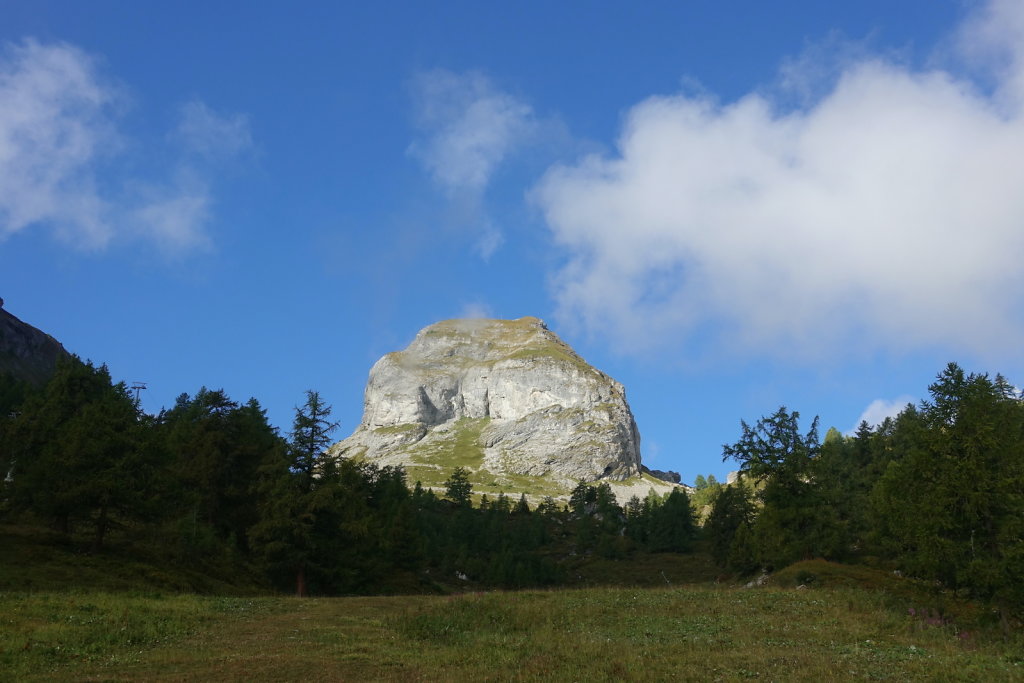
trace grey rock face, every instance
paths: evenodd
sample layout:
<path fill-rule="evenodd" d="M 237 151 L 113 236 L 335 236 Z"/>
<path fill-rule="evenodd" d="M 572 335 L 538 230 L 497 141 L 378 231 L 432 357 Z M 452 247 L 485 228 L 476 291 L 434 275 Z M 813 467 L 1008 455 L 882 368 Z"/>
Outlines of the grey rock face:
<path fill-rule="evenodd" d="M 385 355 L 373 366 L 365 392 L 363 421 L 351 436 L 332 447 L 332 453 L 344 457 L 357 456 L 388 464 L 444 462 L 462 464 L 499 475 L 546 476 L 570 483 L 600 479 L 623 480 L 640 473 L 639 435 L 621 384 L 586 363 L 538 319 L 529 317 L 516 320 L 457 320 L 441 322 L 423 329 L 406 350 Z"/>
<path fill-rule="evenodd" d="M 681 476 L 678 472 L 657 470 L 650 469 L 644 466 L 643 471 L 662 481 L 677 484 L 681 484 Z"/>
<path fill-rule="evenodd" d="M 37 385 L 45 384 L 54 371 L 58 357 L 69 355 L 62 345 L 49 335 L 22 321 L 2 308 L 3 299 L 0 299 L 0 372 L 8 374 L 16 378 Z"/>

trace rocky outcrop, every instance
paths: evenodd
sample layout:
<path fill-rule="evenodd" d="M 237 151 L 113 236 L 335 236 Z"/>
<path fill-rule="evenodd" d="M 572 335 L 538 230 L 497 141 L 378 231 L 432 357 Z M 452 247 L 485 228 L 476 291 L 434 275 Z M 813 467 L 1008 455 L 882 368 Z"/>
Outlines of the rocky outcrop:
<path fill-rule="evenodd" d="M 58 357 L 69 355 L 62 345 L 51 336 L 22 321 L 2 308 L 4 300 L 0 299 L 0 374 L 8 374 L 20 380 L 29 382 L 36 385 L 43 385 L 53 373 Z"/>
<path fill-rule="evenodd" d="M 681 484 L 681 475 L 677 472 L 671 471 L 653 470 L 643 466 L 642 470 L 655 478 L 662 481 L 677 484 Z"/>
<path fill-rule="evenodd" d="M 332 447 L 332 453 L 345 457 L 360 457 L 384 464 L 402 464 L 408 469 L 467 467 L 487 478 L 543 477 L 570 485 L 580 480 L 624 480 L 640 473 L 639 435 L 621 384 L 588 364 L 536 318 L 529 317 L 516 320 L 449 320 L 424 328 L 406 350 L 387 354 L 373 366 L 365 392 L 363 421 L 350 437 Z"/>

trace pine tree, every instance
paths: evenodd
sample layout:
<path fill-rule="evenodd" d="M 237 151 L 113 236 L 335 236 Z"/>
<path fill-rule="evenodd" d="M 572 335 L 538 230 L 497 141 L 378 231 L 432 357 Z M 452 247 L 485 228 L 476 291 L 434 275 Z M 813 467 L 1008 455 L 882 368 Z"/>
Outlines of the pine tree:
<path fill-rule="evenodd" d="M 324 403 L 317 391 L 307 390 L 305 404 L 301 407 L 297 407 L 289 444 L 291 455 L 292 468 L 300 477 L 300 486 L 308 491 L 312 489 L 316 477 L 322 474 L 324 466 L 329 460 L 326 456 L 326 451 L 330 444 L 330 434 L 338 427 L 338 423 L 329 420 L 332 410 L 331 406 Z"/>
<path fill-rule="evenodd" d="M 456 467 L 449 478 L 445 483 L 446 491 L 446 497 L 460 507 L 469 507 L 471 503 L 472 486 L 469 478 L 469 474 L 468 470 L 462 467 Z"/>
<path fill-rule="evenodd" d="M 712 557 L 718 565 L 744 574 L 754 570 L 757 563 L 750 542 L 750 531 L 755 519 L 755 507 L 748 488 L 738 482 L 722 489 L 712 504 L 712 509 L 705 525 L 705 534 L 709 541 Z"/>
<path fill-rule="evenodd" d="M 649 549 L 654 552 L 688 552 L 696 535 L 694 516 L 687 494 L 680 488 L 671 491 L 658 508 L 651 513 Z"/>
<path fill-rule="evenodd" d="M 755 479 L 762 487 L 759 494 L 763 507 L 753 528 L 758 554 L 768 567 L 782 566 L 797 560 L 818 556 L 834 557 L 842 551 L 842 538 L 835 512 L 823 497 L 821 484 L 812 478 L 814 464 L 821 452 L 818 436 L 818 417 L 814 419 L 806 435 L 799 432 L 799 412 L 790 412 L 783 406 L 771 415 L 760 419 L 753 428 L 741 421 L 742 437 L 736 444 L 723 446 L 723 459 L 733 458 L 740 463 L 740 472 Z"/>
<path fill-rule="evenodd" d="M 895 554 L 905 569 L 919 576 L 938 580 L 949 586 L 964 588 L 1000 606 L 1004 615 L 1024 602 L 1024 456 L 1024 405 L 1011 385 L 1002 377 L 966 373 L 952 362 L 929 388 L 930 400 L 923 402 L 919 410 L 901 415 L 889 440 L 891 448 L 898 451 L 873 492 L 874 511 L 883 547 Z"/>
<path fill-rule="evenodd" d="M 258 549 L 271 571 L 279 576 L 290 573 L 294 580 L 296 594 L 301 597 L 308 594 L 308 572 L 331 574 L 342 535 L 341 527 L 346 505 L 354 506 L 362 501 L 357 498 L 346 502 L 342 495 L 342 475 L 353 467 L 339 467 L 326 452 L 330 432 L 336 425 L 328 420 L 332 409 L 322 401 L 316 391 L 307 391 L 305 405 L 297 408 L 288 448 L 280 456 L 270 455 L 261 468 L 262 482 L 260 489 L 262 503 L 260 518 L 250 534 L 253 545 Z M 348 473 L 357 479 L 362 472 Z"/>
<path fill-rule="evenodd" d="M 248 552 L 248 530 L 259 519 L 258 500 L 254 494 L 259 478 L 259 469 L 267 459 L 283 457 L 284 441 L 267 421 L 266 413 L 254 398 L 243 405 L 231 400 L 223 390 L 212 390 L 202 387 L 193 398 L 186 394 L 179 395 L 174 407 L 158 417 L 157 432 L 170 461 L 169 467 L 178 485 L 177 504 L 172 507 L 179 511 L 179 524 L 183 532 L 180 541 L 188 554 L 201 556 L 220 551 L 223 541 L 230 540 L 238 552 Z"/>

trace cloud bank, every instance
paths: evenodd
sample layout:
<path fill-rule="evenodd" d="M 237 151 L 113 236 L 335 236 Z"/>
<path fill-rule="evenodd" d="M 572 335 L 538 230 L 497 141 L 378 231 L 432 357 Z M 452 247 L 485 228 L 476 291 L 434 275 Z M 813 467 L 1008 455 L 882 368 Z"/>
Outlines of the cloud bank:
<path fill-rule="evenodd" d="M 47 44 L 28 39 L 20 44 L 4 46 L 0 55 L 0 241 L 26 229 L 48 228 L 64 243 L 83 250 L 101 250 L 117 239 L 145 239 L 174 254 L 207 245 L 213 171 L 209 162 L 238 154 L 252 144 L 245 118 L 220 116 L 198 101 L 184 105 L 171 140 L 180 153 L 169 178 L 139 178 L 127 170 L 122 158 L 130 143 L 118 130 L 126 99 L 124 91 L 101 73 L 94 57 L 66 43 Z"/>
<path fill-rule="evenodd" d="M 677 348 L 696 338 L 710 339 L 709 348 L 797 357 L 882 348 L 903 350 L 938 343 L 980 353 L 1006 353 L 1017 347 L 1022 330 L 1024 227 L 1024 64 L 1024 4 L 1003 1 L 989 4 L 962 29 L 960 45 L 992 79 L 986 88 L 944 69 L 919 70 L 882 57 L 857 54 L 839 67 L 837 79 L 811 103 L 786 111 L 769 95 L 756 92 L 726 105 L 706 96 L 651 97 L 629 110 L 614 154 L 592 156 L 550 169 L 532 193 L 567 261 L 553 283 L 561 320 L 609 337 L 624 351 L 644 351 L 659 345 Z M 798 79 L 793 62 L 786 64 L 786 79 Z"/>

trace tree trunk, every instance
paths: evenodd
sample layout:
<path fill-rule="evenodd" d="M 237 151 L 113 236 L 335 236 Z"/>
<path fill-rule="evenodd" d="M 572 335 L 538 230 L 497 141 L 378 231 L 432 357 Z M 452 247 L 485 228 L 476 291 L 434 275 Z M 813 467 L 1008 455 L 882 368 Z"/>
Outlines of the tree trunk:
<path fill-rule="evenodd" d="M 304 564 L 300 564 L 297 569 L 296 580 L 296 593 L 297 597 L 306 597 L 307 593 L 306 585 L 305 570 Z"/>

